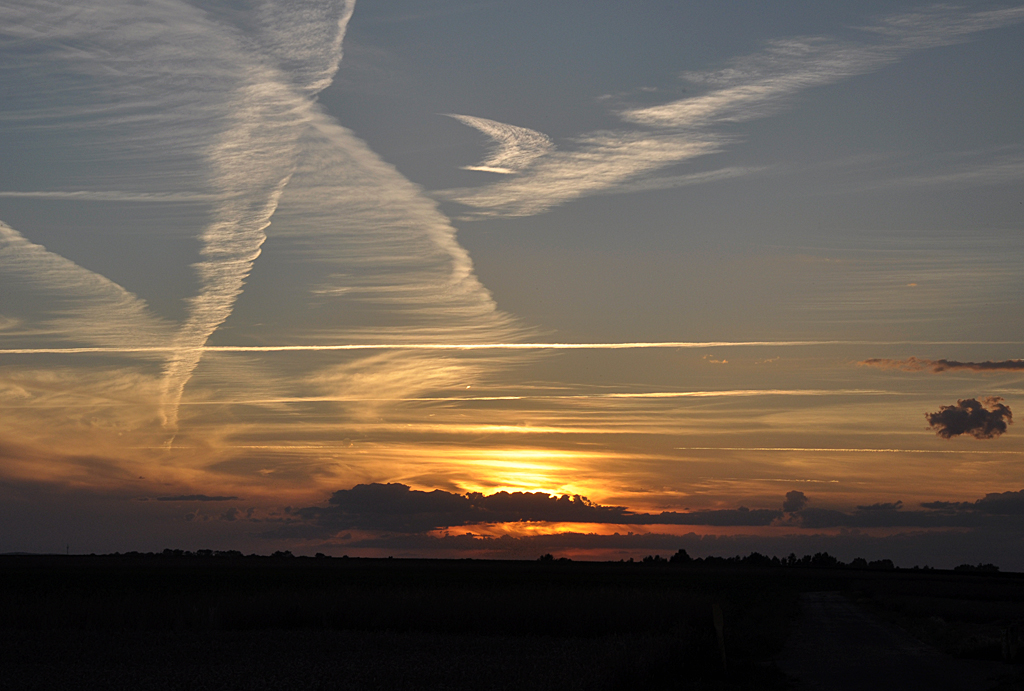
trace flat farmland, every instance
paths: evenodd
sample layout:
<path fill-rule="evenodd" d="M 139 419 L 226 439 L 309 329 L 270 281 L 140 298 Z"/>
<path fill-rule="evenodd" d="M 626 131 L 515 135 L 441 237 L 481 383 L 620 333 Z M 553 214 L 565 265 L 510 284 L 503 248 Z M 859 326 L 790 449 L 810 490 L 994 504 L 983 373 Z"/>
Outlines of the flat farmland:
<path fill-rule="evenodd" d="M 520 689 L 786 689 L 798 683 L 775 663 L 801 621 L 801 595 L 836 591 L 872 617 L 910 633 L 945 657 L 999 660 L 1005 630 L 1024 615 L 1024 577 L 1014 574 L 706 564 L 470 561 L 216 556 L 115 555 L 111 556 L 0 556 L 0 662 L 9 688 L 44 689 L 99 684 L 106 688 L 143 689 Z M 1007 665 L 1002 688 L 1017 688 L 1019 665 Z"/>

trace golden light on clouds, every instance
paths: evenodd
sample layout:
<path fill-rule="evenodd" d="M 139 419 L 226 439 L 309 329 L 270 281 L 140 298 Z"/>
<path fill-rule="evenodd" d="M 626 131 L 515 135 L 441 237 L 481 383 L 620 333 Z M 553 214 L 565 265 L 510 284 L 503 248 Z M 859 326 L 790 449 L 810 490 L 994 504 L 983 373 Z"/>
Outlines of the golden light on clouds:
<path fill-rule="evenodd" d="M 1019 45 L 1024 8 L 930 8 L 838 16 L 825 6 L 763 26 L 741 42 L 717 9 L 695 23 L 682 6 L 631 16 L 651 52 L 609 50 L 605 28 L 627 42 L 633 34 L 590 12 L 595 31 L 578 32 L 562 11 L 544 6 L 509 30 L 493 6 L 435 16 L 362 0 L 260 3 L 260 10 L 218 11 L 219 3 L 104 1 L 84 12 L 76 1 L 23 0 L 0 10 L 0 460 L 0 516 L 12 526 L 0 550 L 46 551 L 83 525 L 93 551 L 221 542 L 311 551 L 323 546 L 455 556 L 461 550 L 535 558 L 534 545 L 603 556 L 691 538 L 764 541 L 853 530 L 980 529 L 989 539 L 1014 520 L 1023 451 L 1010 412 L 1021 398 L 1022 240 L 1017 195 L 1024 164 L 1018 124 L 996 106 L 1023 89 L 1020 62 L 1000 59 Z M 990 439 L 938 438 L 923 416 L 972 397 L 1003 399 L 1006 425 Z M 973 79 L 971 97 L 949 99 L 948 58 Z M 569 66 L 553 36 L 576 31 L 579 60 Z M 709 36 L 718 49 L 680 59 L 678 48 Z M 131 527 L 122 542 L 104 527 L 110 516 Z M 508 44 L 524 62 L 495 59 L 494 46 Z M 789 492 L 805 493 L 803 509 L 782 512 Z M 905 117 L 866 127 L 896 106 Z M 664 511 L 676 524 L 647 522 Z M 988 98 L 992 108 L 958 108 Z M 850 99 L 852 83 L 871 97 Z"/>

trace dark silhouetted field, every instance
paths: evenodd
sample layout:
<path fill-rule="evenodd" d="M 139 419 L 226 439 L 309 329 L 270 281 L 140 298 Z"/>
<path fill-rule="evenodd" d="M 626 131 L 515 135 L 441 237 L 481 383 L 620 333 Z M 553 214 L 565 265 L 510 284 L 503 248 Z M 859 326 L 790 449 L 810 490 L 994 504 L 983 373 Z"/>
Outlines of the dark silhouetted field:
<path fill-rule="evenodd" d="M 0 556 L 0 643 L 3 686 L 10 688 L 70 688 L 93 684 L 115 689 L 651 689 L 783 689 L 789 682 L 773 665 L 798 617 L 800 592 L 839 590 L 951 654 L 998 657 L 1003 631 L 1013 619 L 1024 618 L 1024 577 L 1014 574 L 770 567 L 711 564 L 453 561 L 137 555 L 84 557 Z M 715 604 L 721 609 L 727 662 L 724 666 L 712 613 Z"/>

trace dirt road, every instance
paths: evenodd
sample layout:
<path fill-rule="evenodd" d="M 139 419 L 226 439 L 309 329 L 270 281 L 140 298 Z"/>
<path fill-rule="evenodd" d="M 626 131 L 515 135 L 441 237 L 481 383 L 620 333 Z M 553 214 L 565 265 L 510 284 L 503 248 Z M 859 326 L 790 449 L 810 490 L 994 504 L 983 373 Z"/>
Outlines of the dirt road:
<path fill-rule="evenodd" d="M 1003 663 L 954 659 L 943 655 L 898 628 L 876 620 L 837 593 L 829 592 L 812 592 L 801 595 L 801 617 L 797 628 L 776 663 L 783 672 L 799 681 L 796 688 L 802 690 L 846 690 L 912 689 L 982 691 L 994 688 L 1008 671 Z"/>

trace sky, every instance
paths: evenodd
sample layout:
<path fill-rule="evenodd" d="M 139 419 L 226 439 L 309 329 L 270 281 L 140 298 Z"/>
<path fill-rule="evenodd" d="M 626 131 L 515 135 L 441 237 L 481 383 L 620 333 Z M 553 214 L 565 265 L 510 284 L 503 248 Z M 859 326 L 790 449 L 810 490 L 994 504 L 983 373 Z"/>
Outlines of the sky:
<path fill-rule="evenodd" d="M 692 556 L 818 552 L 940 567 L 982 562 L 1024 571 L 1024 431 L 1013 421 L 1024 400 L 1024 62 L 1024 5 L 1012 3 L 781 2 L 393 0 L 1 0 L 0 25 L 0 552 L 127 552 L 178 548 L 410 557 L 628 559 L 685 548 Z"/>

